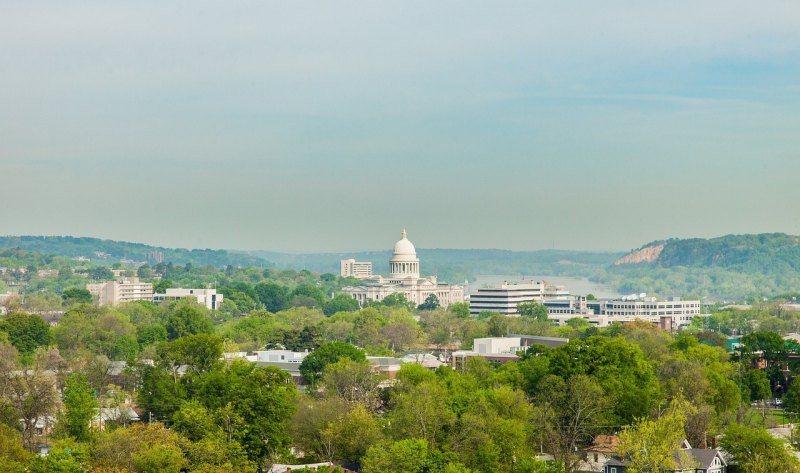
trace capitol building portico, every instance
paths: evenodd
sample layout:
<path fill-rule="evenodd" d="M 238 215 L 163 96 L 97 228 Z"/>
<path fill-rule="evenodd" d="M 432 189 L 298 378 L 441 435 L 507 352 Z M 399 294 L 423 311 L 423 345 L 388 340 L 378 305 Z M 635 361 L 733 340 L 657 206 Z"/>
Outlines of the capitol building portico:
<path fill-rule="evenodd" d="M 387 277 L 375 275 L 363 280 L 361 285 L 343 288 L 343 292 L 350 295 L 363 306 L 372 301 L 379 301 L 389 295 L 396 293 L 404 293 L 407 299 L 417 305 L 421 304 L 432 294 L 437 297 L 441 306 L 446 307 L 454 303 L 464 301 L 464 290 L 462 286 L 439 283 L 435 276 L 420 277 L 420 264 L 414 245 L 408 240 L 406 231 L 403 229 L 401 238 L 394 246 L 393 254 L 390 260 L 390 275 Z"/>

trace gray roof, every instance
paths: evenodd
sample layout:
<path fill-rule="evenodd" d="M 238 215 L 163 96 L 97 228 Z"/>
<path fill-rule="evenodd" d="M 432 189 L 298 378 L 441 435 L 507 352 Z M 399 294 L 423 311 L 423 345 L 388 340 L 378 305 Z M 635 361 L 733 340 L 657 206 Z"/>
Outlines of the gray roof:
<path fill-rule="evenodd" d="M 703 449 L 693 448 L 686 451 L 699 463 L 699 468 L 703 469 L 707 469 L 711 467 L 713 461 L 718 455 L 724 465 L 726 463 L 720 454 L 719 456 L 719 451 L 714 449 Z"/>
<path fill-rule="evenodd" d="M 692 448 L 683 450 L 676 451 L 673 457 L 677 467 L 681 467 L 680 456 L 680 451 L 685 451 L 699 464 L 696 468 L 706 470 L 712 466 L 713 461 L 718 455 L 724 466 L 726 463 L 719 450 L 713 449 L 704 449 Z M 612 457 L 604 464 L 611 466 L 626 466 L 626 462 L 616 457 Z"/>

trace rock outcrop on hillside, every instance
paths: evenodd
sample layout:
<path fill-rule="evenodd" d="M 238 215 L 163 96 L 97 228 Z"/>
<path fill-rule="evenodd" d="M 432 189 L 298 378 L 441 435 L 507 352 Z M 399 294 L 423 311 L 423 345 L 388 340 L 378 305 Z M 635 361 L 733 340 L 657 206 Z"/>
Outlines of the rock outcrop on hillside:
<path fill-rule="evenodd" d="M 617 266 L 627 264 L 647 263 L 651 263 L 657 260 L 664 248 L 666 244 L 662 243 L 661 244 L 647 247 L 634 251 L 627 255 L 615 261 L 613 265 Z"/>

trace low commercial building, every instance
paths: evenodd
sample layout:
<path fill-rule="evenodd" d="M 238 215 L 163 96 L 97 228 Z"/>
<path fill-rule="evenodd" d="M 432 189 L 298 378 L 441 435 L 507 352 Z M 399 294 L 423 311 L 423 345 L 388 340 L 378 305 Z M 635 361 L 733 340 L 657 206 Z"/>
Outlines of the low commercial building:
<path fill-rule="evenodd" d="M 565 325 L 571 318 L 582 317 L 595 326 L 604 327 L 616 322 L 624 323 L 636 320 L 644 320 L 653 323 L 666 330 L 677 330 L 691 325 L 693 318 L 701 316 L 701 302 L 697 300 L 690 300 L 684 301 L 679 298 L 670 298 L 663 301 L 642 294 L 637 296 L 628 296 L 618 299 L 587 300 L 583 297 L 572 297 L 562 300 L 552 300 L 544 302 L 549 314 L 548 319 L 559 325 Z"/>
<path fill-rule="evenodd" d="M 468 358 L 475 357 L 481 357 L 493 363 L 500 364 L 518 360 L 518 352 L 523 352 L 533 345 L 543 345 L 550 348 L 554 348 L 568 343 L 569 339 L 563 338 L 521 335 L 515 335 L 507 337 L 499 337 L 477 338 L 473 340 L 473 349 L 452 352 L 451 365 L 453 369 L 463 369 Z"/>
<path fill-rule="evenodd" d="M 293 381 L 298 385 L 303 384 L 304 381 L 299 369 L 304 359 L 309 353 L 308 351 L 300 352 L 296 352 L 288 350 L 268 350 L 264 351 L 258 351 L 254 352 L 255 357 L 254 359 L 257 366 L 273 366 L 288 372 L 291 376 Z M 254 360 L 251 357 L 245 357 L 249 360 Z"/>
<path fill-rule="evenodd" d="M 163 294 L 153 294 L 153 302 L 157 303 L 169 300 L 175 300 L 185 298 L 192 298 L 199 304 L 206 306 L 209 310 L 218 310 L 221 306 L 224 298 L 224 294 L 217 294 L 216 289 L 196 289 L 170 288 Z"/>

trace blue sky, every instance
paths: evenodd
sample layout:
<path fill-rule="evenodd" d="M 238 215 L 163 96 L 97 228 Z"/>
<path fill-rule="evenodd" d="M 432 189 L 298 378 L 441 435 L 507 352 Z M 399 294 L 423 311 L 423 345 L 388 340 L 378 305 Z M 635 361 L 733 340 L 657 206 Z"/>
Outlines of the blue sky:
<path fill-rule="evenodd" d="M 800 199 L 800 5 L 795 1 L 678 1 L 638 2 L 288 2 L 3 2 L 0 6 L 0 176 L 0 234 L 64 234 L 94 236 L 172 246 L 311 251 L 378 249 L 390 246 L 404 224 L 418 247 L 625 250 L 655 239 L 780 231 L 800 234 L 796 204 Z"/>

